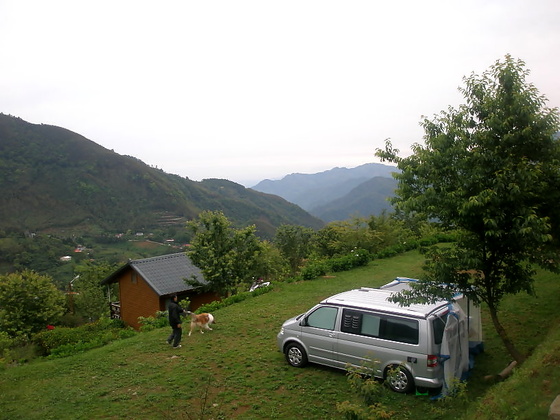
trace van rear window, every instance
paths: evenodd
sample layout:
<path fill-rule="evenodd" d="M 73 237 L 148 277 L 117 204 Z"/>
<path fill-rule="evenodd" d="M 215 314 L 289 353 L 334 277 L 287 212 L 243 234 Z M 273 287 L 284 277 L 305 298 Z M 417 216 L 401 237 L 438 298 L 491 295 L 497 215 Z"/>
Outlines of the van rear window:
<path fill-rule="evenodd" d="M 433 327 L 434 341 L 435 344 L 440 344 L 442 343 L 443 335 L 447 320 L 448 314 L 447 312 L 446 314 L 442 315 L 444 316 L 434 318 L 432 322 Z"/>
<path fill-rule="evenodd" d="M 418 326 L 418 321 L 414 320 L 356 310 L 344 309 L 343 312 L 341 330 L 343 332 L 380 338 L 395 341 L 412 344 L 418 344 L 419 339 Z"/>

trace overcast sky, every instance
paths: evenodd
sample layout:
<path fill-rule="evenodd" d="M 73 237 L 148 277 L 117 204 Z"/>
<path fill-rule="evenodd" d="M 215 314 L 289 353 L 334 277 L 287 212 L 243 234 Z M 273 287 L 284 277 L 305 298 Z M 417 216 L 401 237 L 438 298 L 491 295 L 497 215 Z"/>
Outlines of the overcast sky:
<path fill-rule="evenodd" d="M 82 0 L 0 0 L 0 111 L 33 122 L 65 127 L 117 153 L 137 157 L 149 165 L 192 179 L 223 178 L 251 186 L 264 179 L 278 179 L 293 172 L 313 173 L 337 167 L 351 167 L 377 161 L 373 153 L 388 137 L 404 156 L 414 142 L 422 142 L 421 115 L 431 116 L 463 101 L 457 89 L 466 75 L 479 74 L 507 53 L 524 60 L 531 71 L 530 80 L 548 100 L 549 107 L 560 107 L 560 0 L 305 1 L 227 0 L 202 1 Z"/>

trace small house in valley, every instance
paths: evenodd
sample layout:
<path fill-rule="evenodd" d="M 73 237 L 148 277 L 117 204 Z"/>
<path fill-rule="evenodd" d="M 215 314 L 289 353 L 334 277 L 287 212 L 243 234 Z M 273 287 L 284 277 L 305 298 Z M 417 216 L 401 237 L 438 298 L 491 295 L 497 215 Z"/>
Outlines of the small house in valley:
<path fill-rule="evenodd" d="M 136 329 L 140 327 L 137 317 L 147 317 L 155 315 L 157 311 L 165 311 L 170 298 L 175 294 L 179 295 L 179 300 L 189 297 L 191 304 L 190 308 L 192 312 L 202 305 L 220 299 L 216 294 L 201 291 L 195 287 L 188 284 L 185 280 L 194 278 L 201 283 L 205 283 L 203 275 L 199 268 L 195 266 L 185 253 L 176 253 L 151 258 L 132 260 L 117 270 L 100 283 L 107 285 L 117 283 L 119 287 L 119 303 L 112 303 L 112 315 L 120 318 L 128 325 Z"/>

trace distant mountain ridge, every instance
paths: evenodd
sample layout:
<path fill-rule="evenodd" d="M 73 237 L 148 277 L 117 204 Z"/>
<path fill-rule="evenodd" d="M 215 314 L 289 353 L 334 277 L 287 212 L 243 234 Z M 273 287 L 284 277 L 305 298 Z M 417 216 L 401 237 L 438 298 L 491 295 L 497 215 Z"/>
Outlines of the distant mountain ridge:
<path fill-rule="evenodd" d="M 184 229 L 184 222 L 195 217 L 203 210 L 221 210 L 237 226 L 255 225 L 262 236 L 270 238 L 280 224 L 294 224 L 318 228 L 324 223 L 295 205 L 279 197 L 249 189 L 230 181 L 214 179 L 197 182 L 150 167 L 137 158 L 117 154 L 80 135 L 60 127 L 29 123 L 19 118 L 0 113 L 0 231 L 65 231 L 114 232 L 142 230 L 173 226 Z"/>
<path fill-rule="evenodd" d="M 393 196 L 397 183 L 391 174 L 398 171 L 397 167 L 376 163 L 369 163 L 353 168 L 334 168 L 330 170 L 314 174 L 290 174 L 279 180 L 265 180 L 252 187 L 253 190 L 277 195 L 301 207 L 315 216 L 326 222 L 337 220 L 345 220 L 354 216 L 366 217 L 370 215 L 379 215 L 382 211 L 391 209 L 388 198 Z"/>

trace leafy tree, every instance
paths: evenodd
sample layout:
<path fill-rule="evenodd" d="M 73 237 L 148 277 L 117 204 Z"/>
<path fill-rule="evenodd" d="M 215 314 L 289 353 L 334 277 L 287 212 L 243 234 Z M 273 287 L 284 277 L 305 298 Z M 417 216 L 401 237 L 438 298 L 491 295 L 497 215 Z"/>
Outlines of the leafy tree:
<path fill-rule="evenodd" d="M 314 241 L 315 249 L 321 254 L 330 257 L 338 256 L 346 254 L 355 249 L 365 249 L 372 252 L 376 244 L 380 242 L 380 238 L 375 231 L 369 229 L 366 219 L 356 217 L 346 221 L 336 221 L 330 223 L 319 231 L 314 237 Z"/>
<path fill-rule="evenodd" d="M 376 252 L 386 247 L 402 243 L 415 238 L 419 238 L 426 234 L 425 229 L 421 229 L 421 225 L 423 228 L 427 225 L 426 221 L 417 225 L 411 226 L 410 221 L 400 219 L 394 214 L 389 214 L 383 211 L 379 216 L 372 215 L 367 219 L 367 223 L 371 231 L 375 232 L 378 240 L 375 244 L 376 248 L 369 250 L 372 252 Z"/>
<path fill-rule="evenodd" d="M 22 336 L 28 337 L 44 328 L 50 323 L 55 323 L 64 312 L 64 296 L 54 285 L 51 278 L 27 270 L 22 272 L 18 272 L 0 276 L 0 330 L 8 333 L 11 337 Z"/>
<path fill-rule="evenodd" d="M 501 324 L 498 316 L 500 302 L 505 295 L 523 292 L 533 294 L 534 264 L 553 270 L 559 269 L 558 238 L 559 214 L 557 209 L 560 188 L 560 144 L 553 134 L 559 130 L 558 110 L 545 107 L 546 100 L 526 78 L 529 72 L 521 60 L 515 60 L 508 55 L 503 61 L 498 61 L 480 76 L 474 75 L 464 78 L 465 86 L 460 89 L 466 100 L 466 104 L 442 112 L 431 120 L 424 118 L 425 145 L 414 144 L 412 156 L 401 158 L 388 140 L 385 150 L 377 150 L 377 156 L 397 163 L 402 172 L 395 175 L 399 182 L 394 201 L 398 209 L 406 214 L 419 215 L 460 230 L 459 241 L 449 249 L 435 249 L 428 255 L 427 274 L 419 289 L 400 298 L 406 302 L 413 300 L 433 300 L 433 296 L 448 297 L 450 291 L 438 286 L 444 283 L 451 284 L 474 300 L 487 304 L 495 328 L 512 357 L 520 363 L 524 359 Z"/>
<path fill-rule="evenodd" d="M 283 257 L 287 260 L 290 268 L 291 275 L 295 275 L 305 259 L 309 256 L 311 249 L 311 241 L 314 234 L 313 229 L 295 225 L 282 225 L 277 228 L 274 243 L 278 248 Z"/>
<path fill-rule="evenodd" d="M 315 253 L 322 257 L 332 258 L 340 252 L 339 242 L 340 242 L 342 234 L 342 230 L 338 222 L 330 222 L 322 228 L 317 231 L 313 237 L 312 246 Z"/>
<path fill-rule="evenodd" d="M 227 296 L 236 293 L 238 285 L 245 283 L 254 275 L 261 247 L 258 239 L 255 234 L 256 226 L 250 226 L 243 229 L 235 229 L 231 227 L 231 223 L 222 212 L 205 211 L 200 213 L 197 219 L 188 222 L 187 226 L 194 234 L 188 254 L 194 264 L 200 268 L 208 284 L 202 284 L 196 279 L 187 279 L 188 282 L 195 285 L 217 293 L 221 296 Z"/>
<path fill-rule="evenodd" d="M 100 263 L 87 262 L 77 266 L 75 270 L 78 276 L 73 284 L 73 289 L 77 294 L 73 296 L 76 312 L 87 319 L 91 322 L 97 320 L 109 312 L 108 300 L 105 293 L 105 286 L 100 285 L 100 282 L 114 271 L 116 267 L 105 263 Z"/>
<path fill-rule="evenodd" d="M 274 246 L 271 242 L 265 240 L 260 243 L 260 253 L 255 265 L 255 273 L 254 277 L 261 277 L 267 281 L 272 281 L 280 279 L 286 276 L 289 270 L 286 260 L 282 256 L 278 248 Z"/>
<path fill-rule="evenodd" d="M 357 249 L 367 250 L 371 254 L 377 253 L 383 249 L 393 245 L 405 243 L 410 240 L 417 238 L 418 233 L 408 228 L 407 224 L 393 215 L 385 212 L 378 216 L 371 215 L 367 218 L 357 217 L 344 221 L 330 222 L 313 236 L 313 248 L 319 255 L 331 258 L 337 256 L 345 255 Z"/>

